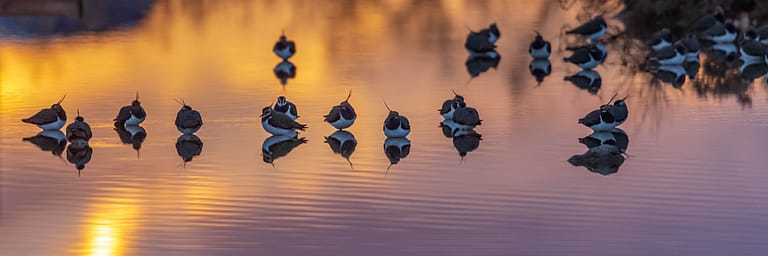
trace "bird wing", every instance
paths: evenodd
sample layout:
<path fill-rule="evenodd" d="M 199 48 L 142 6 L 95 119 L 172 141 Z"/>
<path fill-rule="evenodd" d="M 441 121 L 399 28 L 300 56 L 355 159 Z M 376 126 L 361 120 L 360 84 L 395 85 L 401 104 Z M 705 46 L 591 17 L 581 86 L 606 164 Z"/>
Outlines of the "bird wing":
<path fill-rule="evenodd" d="M 132 114 L 138 118 L 144 118 L 146 117 L 146 113 L 142 106 L 132 106 L 131 111 Z"/>
<path fill-rule="evenodd" d="M 288 104 L 290 107 L 290 111 L 291 115 L 298 117 L 296 105 L 290 102 L 288 102 Z"/>
<path fill-rule="evenodd" d="M 590 61 L 590 50 L 585 48 L 580 48 L 576 50 L 575 50 L 571 56 L 564 59 L 565 60 L 574 63 L 585 63 L 589 61 Z"/>
<path fill-rule="evenodd" d="M 131 106 L 125 106 L 120 109 L 118 114 L 116 118 L 112 121 L 116 121 L 114 122 L 121 124 L 128 120 L 131 116 Z"/>
<path fill-rule="evenodd" d="M 401 121 L 401 125 L 403 129 L 408 130 L 410 130 L 410 124 L 408 119 L 404 116 L 400 116 Z"/>
<path fill-rule="evenodd" d="M 459 109 L 454 113 L 453 120 L 454 122 L 465 125 L 479 125 L 480 123 L 479 115 L 477 111 L 473 108 L 467 108 Z"/>
<path fill-rule="evenodd" d="M 202 120 L 201 116 L 199 112 L 195 110 L 189 110 L 183 111 L 183 110 L 178 112 L 177 117 L 175 124 L 180 127 L 187 128 L 193 127 L 197 127 L 202 125 Z"/>
<path fill-rule="evenodd" d="M 23 122 L 35 124 L 45 124 L 57 121 L 58 120 L 58 116 L 55 110 L 51 109 L 41 109 L 40 111 L 33 116 L 25 119 L 22 119 Z"/>
<path fill-rule="evenodd" d="M 452 103 L 455 102 L 451 99 L 444 101 L 442 105 L 441 109 L 438 110 L 440 114 L 444 114 L 450 112 Z"/>
<path fill-rule="evenodd" d="M 578 120 L 578 123 L 582 124 L 586 126 L 592 126 L 600 123 L 600 119 L 601 111 L 599 110 L 594 110 L 592 111 L 582 118 Z"/>
<path fill-rule="evenodd" d="M 476 51 L 488 51 L 493 50 L 497 47 L 488 40 L 489 36 L 488 32 L 484 33 L 476 33 L 474 32 L 469 34 L 466 40 L 465 44 L 465 48 L 470 49 Z"/>
<path fill-rule="evenodd" d="M 324 115 L 324 121 L 331 123 L 338 121 L 340 118 L 340 113 L 341 107 L 339 106 L 334 106 L 329 112 L 325 117 Z"/>
<path fill-rule="evenodd" d="M 601 24 L 598 20 L 594 19 L 576 28 L 566 32 L 568 34 L 592 34 L 597 32 L 602 29 L 601 28 Z"/>
<path fill-rule="evenodd" d="M 667 59 L 675 57 L 678 54 L 673 46 L 668 46 L 663 48 L 658 51 L 656 51 L 655 57 L 661 60 L 662 59 Z"/>
<path fill-rule="evenodd" d="M 279 112 L 273 112 L 272 114 L 272 118 L 269 119 L 269 124 L 275 127 L 277 127 L 285 129 L 293 129 L 304 130 L 307 126 L 299 123 L 291 119 L 291 118 L 284 114 Z"/>
<path fill-rule="evenodd" d="M 287 44 L 287 48 L 288 46 L 290 51 L 293 55 L 296 51 L 295 43 L 292 41 L 288 41 Z"/>

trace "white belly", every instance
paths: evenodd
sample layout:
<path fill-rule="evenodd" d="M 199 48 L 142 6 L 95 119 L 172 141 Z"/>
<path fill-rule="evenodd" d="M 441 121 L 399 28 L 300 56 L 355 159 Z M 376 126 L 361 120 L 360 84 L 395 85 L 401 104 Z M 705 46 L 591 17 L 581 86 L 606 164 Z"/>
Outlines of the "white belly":
<path fill-rule="evenodd" d="M 128 126 L 134 126 L 139 124 L 143 122 L 144 120 L 144 118 L 138 118 L 131 114 L 131 117 L 127 120 L 125 121 L 125 125 Z"/>
<path fill-rule="evenodd" d="M 729 43 L 734 42 L 734 41 L 736 38 L 736 33 L 732 33 L 728 32 L 727 33 L 723 35 L 715 36 L 710 37 L 711 40 L 716 43 Z"/>
<path fill-rule="evenodd" d="M 66 121 L 59 118 L 57 118 L 57 121 L 51 123 L 40 125 L 38 125 L 38 127 L 44 130 L 57 130 L 61 129 L 64 125 Z"/>
<path fill-rule="evenodd" d="M 440 114 L 447 120 L 452 120 L 454 112 L 455 112 L 455 110 L 452 106 L 449 111 L 443 114 Z"/>
<path fill-rule="evenodd" d="M 603 121 L 602 121 L 598 124 L 594 125 L 590 127 L 593 131 L 598 132 L 608 132 L 612 131 L 615 127 L 616 125 L 613 123 L 607 123 Z"/>
<path fill-rule="evenodd" d="M 338 129 L 344 129 L 349 127 L 353 124 L 355 120 L 354 119 L 350 120 L 345 119 L 343 116 L 340 116 L 339 120 L 336 121 L 331 123 L 332 126 Z"/>
<path fill-rule="evenodd" d="M 284 49 L 280 50 L 275 50 L 276 55 L 284 59 L 290 58 L 292 56 L 292 52 L 291 54 L 289 47 L 285 47 Z"/>
<path fill-rule="evenodd" d="M 295 130 L 284 129 L 272 126 L 268 124 L 268 121 L 264 121 L 263 120 L 262 125 L 265 130 L 271 134 L 276 135 L 281 135 L 290 136 L 292 137 L 297 135 L 298 134 Z"/>
<path fill-rule="evenodd" d="M 678 65 L 682 64 L 685 60 L 685 55 L 680 54 L 676 54 L 675 57 L 669 59 L 659 60 L 659 64 L 666 65 Z"/>
<path fill-rule="evenodd" d="M 545 47 L 538 49 L 531 49 L 531 56 L 534 58 L 546 58 L 550 56 L 550 52 L 547 51 Z"/>
<path fill-rule="evenodd" d="M 585 69 L 591 69 L 597 67 L 600 63 L 601 62 L 590 57 L 590 61 L 589 61 L 585 63 L 577 64 L 580 68 Z"/>
<path fill-rule="evenodd" d="M 385 135 L 390 138 L 399 138 L 406 137 L 410 132 L 410 130 L 405 130 L 400 127 L 399 127 L 396 129 L 392 130 L 386 129 L 386 127 L 385 126 L 384 131 Z"/>

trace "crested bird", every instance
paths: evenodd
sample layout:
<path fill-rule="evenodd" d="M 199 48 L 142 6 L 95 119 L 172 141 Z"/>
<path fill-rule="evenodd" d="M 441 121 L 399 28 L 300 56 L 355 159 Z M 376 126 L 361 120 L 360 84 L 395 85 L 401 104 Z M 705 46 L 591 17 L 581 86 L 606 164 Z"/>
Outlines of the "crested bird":
<path fill-rule="evenodd" d="M 133 126 L 138 125 L 144 121 L 146 117 L 146 113 L 141 104 L 139 100 L 139 95 L 136 91 L 136 98 L 132 101 L 131 105 L 125 106 L 120 109 L 118 114 L 114 121 L 115 126 Z"/>
<path fill-rule="evenodd" d="M 297 108 L 295 104 L 289 101 L 283 96 L 279 96 L 276 101 L 274 108 L 275 111 L 280 112 L 286 115 L 293 120 L 295 120 L 299 117 L 297 113 Z"/>
<path fill-rule="evenodd" d="M 391 110 L 385 102 L 384 104 L 389 112 L 387 116 L 384 121 L 383 128 L 384 133 L 387 137 L 392 138 L 397 138 L 406 137 L 410 132 L 410 125 L 409 121 L 406 116 L 401 115 L 396 111 Z"/>
<path fill-rule="evenodd" d="M 296 49 L 294 41 L 288 40 L 287 39 L 284 33 L 283 33 L 275 44 L 273 48 L 273 52 L 279 57 L 280 57 L 285 60 L 286 60 L 294 55 L 296 51 Z"/>
<path fill-rule="evenodd" d="M 73 144 L 77 141 L 82 141 L 86 143 L 92 138 L 92 131 L 90 126 L 80 114 L 78 109 L 77 115 L 74 122 L 69 124 L 66 128 L 66 136 L 68 141 Z"/>
<path fill-rule="evenodd" d="M 28 118 L 22 120 L 22 122 L 34 124 L 40 128 L 44 130 L 58 130 L 62 128 L 66 122 L 67 118 L 66 113 L 61 104 L 66 97 L 66 93 L 63 98 L 49 108 L 47 109 L 42 109 L 34 115 Z"/>
<path fill-rule="evenodd" d="M 531 42 L 529 46 L 529 54 L 535 59 L 548 58 L 551 53 L 551 45 L 549 41 L 544 40 L 540 33 L 537 32 L 534 41 Z"/>
<path fill-rule="evenodd" d="M 345 129 L 353 125 L 357 117 L 355 110 L 349 102 L 349 98 L 351 97 L 351 89 L 346 99 L 338 105 L 332 107 L 328 114 L 324 116 L 324 121 L 327 122 L 337 129 L 340 130 Z"/>
<path fill-rule="evenodd" d="M 603 36 L 606 32 L 607 28 L 607 24 L 602 16 L 598 16 L 593 19 L 573 29 L 565 32 L 568 34 L 577 34 L 589 39 L 593 41 L 598 39 Z"/>
<path fill-rule="evenodd" d="M 261 119 L 263 128 L 268 132 L 274 135 L 282 135 L 293 136 L 297 135 L 296 130 L 304 131 L 307 127 L 307 125 L 299 123 L 292 119 L 288 116 L 281 112 L 275 110 L 268 106 L 262 109 Z"/>
<path fill-rule="evenodd" d="M 492 23 L 488 28 L 475 32 L 470 29 L 470 32 L 465 42 L 465 47 L 468 51 L 473 52 L 482 52 L 491 51 L 496 48 L 495 42 L 499 39 L 500 33 L 496 24 L 497 23 Z"/>
<path fill-rule="evenodd" d="M 464 97 L 460 95 L 458 95 L 453 89 L 452 91 L 454 94 L 454 98 L 445 100 L 442 105 L 441 109 L 438 109 L 439 113 L 447 120 L 452 120 L 455 110 L 461 107 L 466 107 L 466 103 L 464 101 Z"/>
<path fill-rule="evenodd" d="M 202 127 L 203 123 L 201 115 L 198 111 L 193 109 L 182 100 L 177 100 L 182 106 L 180 110 L 178 111 L 175 123 L 176 126 L 179 131 L 184 134 L 192 134 L 198 131 Z"/>

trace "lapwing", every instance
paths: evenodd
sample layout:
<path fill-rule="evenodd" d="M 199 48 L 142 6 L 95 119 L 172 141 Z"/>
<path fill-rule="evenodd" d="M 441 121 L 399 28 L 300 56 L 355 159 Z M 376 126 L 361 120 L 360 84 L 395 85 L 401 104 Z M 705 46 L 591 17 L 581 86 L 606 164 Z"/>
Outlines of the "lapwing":
<path fill-rule="evenodd" d="M 75 144 L 69 144 L 67 147 L 67 153 L 66 155 L 67 161 L 75 165 L 78 172 L 78 176 L 80 175 L 80 171 L 84 169 L 86 164 L 92 159 L 93 150 L 87 143 L 84 147 L 79 147 Z"/>
<path fill-rule="evenodd" d="M 615 128 L 611 131 L 599 132 L 595 132 L 585 137 L 579 139 L 579 143 L 585 145 L 588 149 L 596 147 L 602 145 L 613 145 L 619 148 L 621 153 L 626 153 L 628 146 L 629 142 L 629 138 L 625 131 L 619 128 Z"/>
<path fill-rule="evenodd" d="M 455 123 L 461 126 L 468 128 L 473 128 L 481 124 L 482 120 L 480 119 L 478 111 L 474 108 L 466 106 L 467 107 L 460 107 L 456 109 L 451 120 Z"/>
<path fill-rule="evenodd" d="M 701 46 L 699 41 L 695 34 L 688 34 L 686 37 L 681 39 L 680 41 L 684 47 L 685 47 L 686 51 L 685 57 L 686 61 L 690 61 L 694 60 L 698 61 L 699 59 L 700 52 Z"/>
<path fill-rule="evenodd" d="M 671 46 L 673 42 L 672 37 L 671 31 L 667 28 L 663 28 L 663 29 L 655 33 L 654 34 L 652 40 L 647 44 L 650 46 L 652 50 L 657 51 L 665 47 L 670 46 Z"/>
<path fill-rule="evenodd" d="M 274 107 L 274 111 L 282 113 L 289 117 L 291 120 L 295 120 L 299 117 L 297 113 L 297 108 L 295 104 L 289 101 L 283 96 L 279 96 Z"/>
<path fill-rule="evenodd" d="M 535 79 L 539 85 L 540 85 L 547 76 L 550 75 L 552 70 L 551 63 L 548 59 L 533 59 L 529 65 L 529 70 L 531 74 Z"/>
<path fill-rule="evenodd" d="M 474 78 L 487 71 L 492 68 L 496 69 L 500 61 L 501 56 L 495 51 L 489 51 L 478 54 L 471 54 L 465 62 L 465 66 L 470 77 L 470 78 Z"/>
<path fill-rule="evenodd" d="M 263 162 L 271 164 L 274 166 L 274 161 L 279 158 L 287 155 L 295 148 L 302 144 L 306 143 L 308 141 L 304 138 L 299 138 L 296 136 L 274 135 L 264 140 L 262 147 L 262 152 Z"/>
<path fill-rule="evenodd" d="M 324 121 L 327 122 L 337 129 L 340 130 L 345 129 L 353 125 L 356 119 L 357 115 L 353 107 L 349 102 L 349 98 L 351 97 L 351 89 L 346 99 L 338 105 L 332 107 L 328 114 L 324 116 Z"/>
<path fill-rule="evenodd" d="M 749 39 L 747 40 L 752 40 L 760 42 L 762 44 L 768 45 L 768 25 L 764 25 L 759 27 L 748 30 L 745 34 L 745 38 Z"/>
<path fill-rule="evenodd" d="M 276 111 L 269 106 L 262 108 L 261 121 L 262 125 L 265 130 L 271 134 L 278 135 L 297 136 L 297 130 L 304 131 L 307 127 L 307 125 L 299 123 L 292 119 L 288 116 L 281 112 Z"/>
<path fill-rule="evenodd" d="M 42 109 L 37 113 L 33 116 L 22 120 L 23 122 L 37 125 L 40 128 L 44 130 L 58 130 L 62 128 L 66 122 L 67 118 L 66 113 L 61 104 L 66 97 L 64 94 L 64 97 L 56 103 L 47 109 Z"/>
<path fill-rule="evenodd" d="M 283 33 L 275 44 L 273 48 L 273 52 L 279 57 L 280 57 L 285 60 L 286 60 L 294 55 L 296 51 L 295 43 L 291 40 L 287 40 L 286 36 Z"/>
<path fill-rule="evenodd" d="M 384 152 L 390 163 L 385 174 L 389 172 L 387 171 L 394 165 L 398 164 L 400 160 L 407 157 L 410 153 L 411 141 L 406 138 L 402 137 L 403 138 L 387 138 L 384 142 Z"/>
<path fill-rule="evenodd" d="M 350 158 L 354 152 L 357 145 L 357 141 L 354 135 L 347 131 L 339 130 L 326 137 L 324 142 L 328 144 L 334 153 L 339 154 L 346 159 L 352 169 L 353 166 Z"/>
<path fill-rule="evenodd" d="M 551 53 L 551 45 L 549 41 L 544 40 L 540 33 L 537 32 L 535 39 L 530 43 L 529 48 L 529 54 L 535 59 L 541 59 L 548 58 Z"/>
<path fill-rule="evenodd" d="M 701 17 L 695 22 L 694 27 L 697 32 L 703 32 L 708 30 L 718 25 L 725 23 L 725 18 L 721 7 L 718 7 L 713 10 L 713 12 L 705 15 Z"/>
<path fill-rule="evenodd" d="M 593 70 L 582 70 L 572 75 L 564 77 L 564 80 L 570 82 L 579 88 L 587 90 L 591 94 L 596 94 L 600 89 L 602 84 L 602 80 L 600 74 Z"/>
<path fill-rule="evenodd" d="M 603 131 L 609 131 L 616 127 L 616 120 L 609 110 L 601 107 L 600 109 L 594 110 L 578 120 L 578 123 L 583 125 L 593 130 L 598 132 Z"/>
<path fill-rule="evenodd" d="M 674 88 L 679 88 L 685 83 L 686 79 L 687 72 L 684 66 L 678 65 L 661 65 L 656 69 L 651 72 L 654 78 L 658 79 L 666 83 L 672 84 Z"/>
<path fill-rule="evenodd" d="M 583 69 L 591 69 L 596 67 L 604 61 L 604 55 L 596 45 L 588 45 L 588 47 L 582 47 L 574 50 L 572 55 L 568 57 L 563 58 L 564 61 L 570 62 L 578 66 Z"/>
<path fill-rule="evenodd" d="M 650 63 L 660 65 L 681 65 L 685 61 L 686 57 L 687 50 L 682 43 L 676 43 L 675 45 L 666 47 L 654 52 L 649 58 L 648 61 Z"/>
<path fill-rule="evenodd" d="M 708 40 L 714 43 L 732 43 L 737 39 L 738 32 L 735 26 L 732 23 L 728 22 L 724 24 L 718 24 L 703 32 L 702 31 L 703 39 Z"/>
<path fill-rule="evenodd" d="M 184 166 L 188 162 L 192 161 L 195 156 L 201 155 L 204 143 L 202 141 L 199 137 L 193 134 L 183 134 L 179 136 L 175 145 L 176 146 L 177 154 L 182 158 Z"/>
<path fill-rule="evenodd" d="M 748 62 L 744 62 L 740 67 L 740 73 L 741 77 L 746 81 L 753 81 L 753 80 L 766 75 L 768 72 L 768 64 L 762 60 L 757 60 Z"/>
<path fill-rule="evenodd" d="M 453 89 L 452 91 L 454 94 L 454 98 L 446 100 L 443 103 L 441 109 L 438 110 L 441 115 L 447 120 L 452 120 L 453 116 L 454 113 L 456 109 L 466 107 L 466 103 L 464 101 L 464 97 L 460 95 L 458 95 Z"/>
<path fill-rule="evenodd" d="M 114 121 L 115 126 L 133 126 L 141 124 L 146 118 L 146 113 L 141 104 L 139 100 L 139 95 L 137 91 L 135 101 L 132 101 L 131 105 L 125 106 L 120 109 L 118 114 Z"/>
<path fill-rule="evenodd" d="M 389 138 L 399 138 L 406 137 L 410 132 L 410 125 L 409 121 L 406 116 L 401 115 L 396 111 L 391 110 L 385 102 L 384 104 L 389 112 L 387 116 L 384 121 L 383 128 L 384 134 Z"/>
<path fill-rule="evenodd" d="M 493 23 L 487 28 L 477 32 L 475 32 L 470 29 L 470 32 L 465 42 L 465 47 L 468 51 L 473 52 L 482 52 L 491 51 L 496 48 L 495 42 L 499 39 L 500 33 L 495 23 Z"/>
<path fill-rule="evenodd" d="M 765 59 L 767 47 L 759 42 L 751 40 L 743 40 L 740 44 L 739 50 L 741 55 L 739 57 L 744 63 L 758 61 L 762 61 Z"/>
<path fill-rule="evenodd" d="M 623 124 L 627 120 L 628 116 L 628 107 L 625 100 L 629 97 L 625 97 L 625 98 L 614 101 L 612 105 L 609 100 L 609 103 L 602 106 L 601 105 L 601 109 L 604 109 L 610 112 L 614 119 L 614 127 Z M 610 99 L 613 100 L 613 98 Z"/>
<path fill-rule="evenodd" d="M 182 100 L 177 100 L 181 105 L 182 103 L 182 108 L 178 111 L 175 123 L 176 126 L 179 131 L 184 134 L 192 134 L 198 131 L 202 127 L 203 123 L 201 115 L 198 111 L 193 109 Z"/>
<path fill-rule="evenodd" d="M 281 85 L 285 85 L 287 84 L 287 80 L 290 79 L 295 78 L 297 69 L 295 65 L 289 61 L 287 60 L 283 60 L 282 62 L 278 63 L 278 64 L 274 69 L 273 71 L 275 75 L 280 81 Z"/>
<path fill-rule="evenodd" d="M 92 137 L 92 131 L 90 126 L 80 114 L 78 109 L 78 114 L 74 122 L 69 124 L 66 128 L 66 136 L 68 141 L 73 144 L 83 143 L 88 144 L 87 143 Z"/>
<path fill-rule="evenodd" d="M 607 24 L 602 16 L 599 16 L 573 29 L 565 32 L 568 34 L 577 34 L 594 41 L 598 39 L 603 36 L 606 32 L 607 28 Z"/>
<path fill-rule="evenodd" d="M 131 144 L 133 149 L 137 151 L 137 158 L 142 145 L 147 136 L 146 130 L 143 127 L 135 125 L 137 126 L 118 126 L 113 129 L 118 133 L 118 135 L 122 143 L 127 144 Z"/>
<path fill-rule="evenodd" d="M 65 134 L 59 130 L 44 130 L 34 136 L 21 139 L 27 141 L 35 145 L 44 151 L 50 151 L 54 155 L 60 157 L 64 151 L 67 145 L 67 140 Z"/>
<path fill-rule="evenodd" d="M 608 53 L 606 48 L 605 45 L 599 42 L 594 42 L 582 46 L 576 47 L 567 47 L 566 50 L 573 51 L 573 52 L 580 51 L 590 51 L 594 56 L 594 58 L 599 59 L 601 64 L 602 63 L 606 60 L 607 56 Z M 596 51 L 596 53 L 592 53 L 592 52 Z"/>
<path fill-rule="evenodd" d="M 609 144 L 605 144 L 588 149 L 588 151 L 580 155 L 575 155 L 568 159 L 568 162 L 575 166 L 583 166 L 593 173 L 597 173 L 606 176 L 618 172 L 618 168 L 622 165 L 625 159 L 621 151 L 617 146 Z"/>
<path fill-rule="evenodd" d="M 452 139 L 453 145 L 459 154 L 462 159 L 469 153 L 479 148 L 480 142 L 482 140 L 482 136 L 473 129 L 467 130 L 461 130 L 455 134 Z"/>
<path fill-rule="evenodd" d="M 719 43 L 713 45 L 708 49 L 707 54 L 708 60 L 712 60 L 715 63 L 721 64 L 734 61 L 738 59 L 738 55 L 739 51 L 736 45 L 732 43 Z"/>

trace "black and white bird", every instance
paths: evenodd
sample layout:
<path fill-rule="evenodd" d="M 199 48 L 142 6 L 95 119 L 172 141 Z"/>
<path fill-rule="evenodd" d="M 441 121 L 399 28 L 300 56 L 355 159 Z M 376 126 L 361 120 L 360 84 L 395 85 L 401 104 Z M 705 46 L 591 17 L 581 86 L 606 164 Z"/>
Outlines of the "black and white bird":
<path fill-rule="evenodd" d="M 275 67 L 273 71 L 275 75 L 280 81 L 281 85 L 286 85 L 289 78 L 290 79 L 295 78 L 297 69 L 295 65 L 291 62 L 287 60 L 283 60 L 282 62 L 278 63 L 279 64 Z"/>
<path fill-rule="evenodd" d="M 118 126 L 113 129 L 117 132 L 122 143 L 127 144 L 131 144 L 133 149 L 137 151 L 137 158 L 142 145 L 147 136 L 146 130 L 140 126 Z"/>
<path fill-rule="evenodd" d="M 66 122 L 67 118 L 66 113 L 61 104 L 66 97 L 64 94 L 64 97 L 56 103 L 47 109 L 42 109 L 34 115 L 28 118 L 22 120 L 22 122 L 33 124 L 44 130 L 58 130 L 62 128 Z"/>
<path fill-rule="evenodd" d="M 670 46 L 671 46 L 673 42 L 672 37 L 671 31 L 667 28 L 663 28 L 663 29 L 655 33 L 654 34 L 652 40 L 647 44 L 650 46 L 652 50 L 657 51 L 665 47 Z"/>
<path fill-rule="evenodd" d="M 542 83 L 545 78 L 550 75 L 552 70 L 551 63 L 548 59 L 533 59 L 529 65 L 529 70 L 531 74 L 535 79 L 539 85 Z"/>
<path fill-rule="evenodd" d="M 734 61 L 738 59 L 739 52 L 738 48 L 735 44 L 731 43 L 719 43 L 713 45 L 707 50 L 707 54 L 708 60 L 712 60 L 712 62 L 721 64 L 723 63 L 730 62 Z"/>
<path fill-rule="evenodd" d="M 64 151 L 67 145 L 67 140 L 65 134 L 58 130 L 44 130 L 34 136 L 23 138 L 22 141 L 28 141 L 38 147 L 44 151 L 50 151 L 54 155 L 60 157 Z"/>
<path fill-rule="evenodd" d="M 497 25 L 493 22 L 488 28 L 475 32 L 470 29 L 470 32 L 465 42 L 465 47 L 470 53 L 475 52 L 482 52 L 491 51 L 496 48 L 495 42 L 499 39 L 500 35 Z"/>
<path fill-rule="evenodd" d="M 742 78 L 746 81 L 752 81 L 757 78 L 765 76 L 768 71 L 768 64 L 762 60 L 757 60 L 748 62 L 744 62 L 740 67 L 740 74 Z"/>
<path fill-rule="evenodd" d="M 608 103 L 608 104 L 601 106 L 601 108 L 606 110 L 613 116 L 614 120 L 614 127 L 623 124 L 627 120 L 628 116 L 628 107 L 625 100 L 629 97 L 624 97 L 626 98 L 616 100 L 613 104 Z"/>
<path fill-rule="evenodd" d="M 273 52 L 279 57 L 280 57 L 285 60 L 286 60 L 294 55 L 296 51 L 295 43 L 291 40 L 287 40 L 286 36 L 283 33 L 275 44 L 273 48 Z"/>
<path fill-rule="evenodd" d="M 582 70 L 570 76 L 565 76 L 564 80 L 570 82 L 579 88 L 587 90 L 590 94 L 596 94 L 600 89 L 602 84 L 602 80 L 600 74 L 593 70 Z"/>
<path fill-rule="evenodd" d="M 629 138 L 625 131 L 618 128 L 616 128 L 610 131 L 599 132 L 595 132 L 585 137 L 579 139 L 579 143 L 585 145 L 588 149 L 591 148 L 597 147 L 601 145 L 613 145 L 619 148 L 621 153 L 625 153 L 628 147 L 629 142 Z"/>
<path fill-rule="evenodd" d="M 744 62 L 764 61 L 767 47 L 759 42 L 751 40 L 743 40 L 740 44 L 739 50 L 740 54 L 739 58 Z"/>
<path fill-rule="evenodd" d="M 529 54 L 535 59 L 541 59 L 548 58 L 551 53 L 551 45 L 549 41 L 544 40 L 540 33 L 537 32 L 535 39 L 530 43 L 529 50 Z"/>
<path fill-rule="evenodd" d="M 680 88 L 684 84 L 686 80 L 686 76 L 688 72 L 686 71 L 685 66 L 677 65 L 661 65 L 656 69 L 651 72 L 654 78 L 658 79 L 666 83 L 670 83 L 676 88 Z"/>
<path fill-rule="evenodd" d="M 402 137 L 403 138 L 387 138 L 384 142 L 384 152 L 386 156 L 390 162 L 390 164 L 387 168 L 387 173 L 390 168 L 394 165 L 398 164 L 400 160 L 407 157 L 410 153 L 411 141 L 406 138 Z"/>
<path fill-rule="evenodd" d="M 387 116 L 384 121 L 383 128 L 384 133 L 386 137 L 391 138 L 399 138 L 406 137 L 410 133 L 411 129 L 409 121 L 405 116 L 401 115 L 396 111 L 391 110 L 385 102 L 384 104 L 389 112 Z"/>
<path fill-rule="evenodd" d="M 78 114 L 74 122 L 69 124 L 66 128 L 66 136 L 68 141 L 72 144 L 81 145 L 86 144 L 86 146 L 88 142 L 92 137 L 92 131 L 90 125 L 83 119 L 78 110 Z"/>
<path fill-rule="evenodd" d="M 607 29 L 607 24 L 602 16 L 599 16 L 573 29 L 565 32 L 568 34 L 577 34 L 589 39 L 593 41 L 598 39 L 606 33 Z"/>
<path fill-rule="evenodd" d="M 271 134 L 276 135 L 284 135 L 293 137 L 297 135 L 297 130 L 304 131 L 307 127 L 307 125 L 299 123 L 292 119 L 288 116 L 281 112 L 274 110 L 271 106 L 267 106 L 262 109 L 261 120 L 262 118 L 262 125 L 265 130 Z"/>
<path fill-rule="evenodd" d="M 308 141 L 304 138 L 299 138 L 296 136 L 274 135 L 264 140 L 262 146 L 262 150 L 263 162 L 271 164 L 274 166 L 274 161 L 279 158 L 287 155 L 295 148 L 302 144 L 306 143 Z"/>
<path fill-rule="evenodd" d="M 198 131 L 202 127 L 203 123 L 201 115 L 198 111 L 193 109 L 182 100 L 177 100 L 181 105 L 182 103 L 182 108 L 178 111 L 175 123 L 176 126 L 179 131 L 184 134 L 192 134 Z"/>
<path fill-rule="evenodd" d="M 575 48 L 571 56 L 563 58 L 564 61 L 570 62 L 578 66 L 583 69 L 591 69 L 596 67 L 604 61 L 605 54 L 595 45 L 591 44 L 584 47 Z"/>
<path fill-rule="evenodd" d="M 441 109 L 438 109 L 439 113 L 447 120 L 452 120 L 454 114 L 456 109 L 466 107 L 466 103 L 464 101 L 464 97 L 457 94 L 453 89 L 452 91 L 454 94 L 454 98 L 445 100 L 442 105 Z"/>
<path fill-rule="evenodd" d="M 125 106 L 120 109 L 118 114 L 114 121 L 115 126 L 134 126 L 138 125 L 144 121 L 146 117 L 146 113 L 141 104 L 139 100 L 139 95 L 137 91 L 135 101 L 132 101 L 131 105 Z"/>
<path fill-rule="evenodd" d="M 710 41 L 716 43 L 732 43 L 737 39 L 738 32 L 734 24 L 729 22 L 724 23 L 720 23 L 716 24 L 702 33 L 702 38 Z"/>
<path fill-rule="evenodd" d="M 204 143 L 202 141 L 199 137 L 193 134 L 183 134 L 179 136 L 175 145 L 178 154 L 182 159 L 185 166 L 187 162 L 192 161 L 195 156 L 201 155 L 203 148 Z"/>
<path fill-rule="evenodd" d="M 659 65 L 680 65 L 686 60 L 686 56 L 687 50 L 682 43 L 677 43 L 672 46 L 668 46 L 656 51 L 649 57 L 648 62 L 653 63 Z"/>
<path fill-rule="evenodd" d="M 606 48 L 604 44 L 599 42 L 593 42 L 588 44 L 577 47 L 567 47 L 566 50 L 575 52 L 578 51 L 586 51 L 595 52 L 596 50 L 596 53 L 594 53 L 595 58 L 600 60 L 601 64 L 602 63 L 606 60 L 608 53 Z"/>
<path fill-rule="evenodd" d="M 327 122 L 337 129 L 341 130 L 349 127 L 353 125 L 357 117 L 355 110 L 349 102 L 349 98 L 351 97 L 351 89 L 346 99 L 338 105 L 332 107 L 328 114 L 324 116 L 324 121 Z"/>
<path fill-rule="evenodd" d="M 578 123 L 583 125 L 597 132 L 605 131 L 609 131 L 616 127 L 615 123 L 615 119 L 613 115 L 607 109 L 601 108 L 592 111 L 582 118 L 578 119 Z"/>
<path fill-rule="evenodd" d="M 279 96 L 274 107 L 274 111 L 280 112 L 292 119 L 290 120 L 295 120 L 299 117 L 297 113 L 297 108 L 295 104 L 289 101 L 283 96 Z"/>
<path fill-rule="evenodd" d="M 327 143 L 334 153 L 339 154 L 346 159 L 350 166 L 350 167 L 354 167 L 350 159 L 355 150 L 357 145 L 357 141 L 354 135 L 350 132 L 342 130 L 338 130 L 330 135 L 325 137 L 325 143 Z"/>

